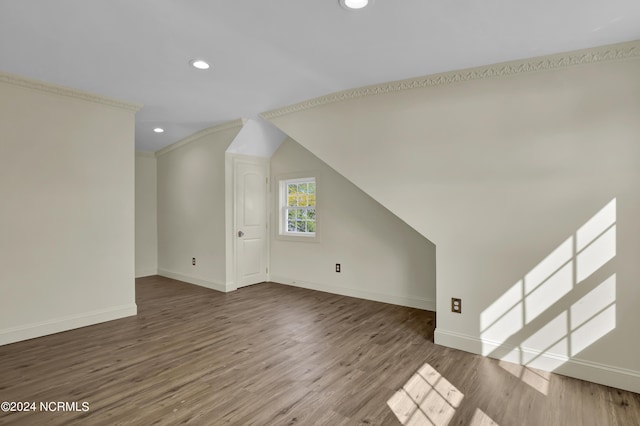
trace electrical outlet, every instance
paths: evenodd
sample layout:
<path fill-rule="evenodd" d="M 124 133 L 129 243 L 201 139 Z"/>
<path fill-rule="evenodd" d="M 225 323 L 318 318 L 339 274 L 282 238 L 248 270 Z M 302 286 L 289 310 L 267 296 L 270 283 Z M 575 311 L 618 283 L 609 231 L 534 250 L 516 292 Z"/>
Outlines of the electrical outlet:
<path fill-rule="evenodd" d="M 455 313 L 461 313 L 462 311 L 462 306 L 461 299 L 459 298 L 452 298 L 451 301 L 451 311 Z"/>
<path fill-rule="evenodd" d="M 196 259 L 194 256 L 192 259 L 192 265 L 195 266 L 196 264 Z"/>
<path fill-rule="evenodd" d="M 337 263 L 335 269 L 336 272 L 339 273 L 341 272 L 341 264 Z"/>

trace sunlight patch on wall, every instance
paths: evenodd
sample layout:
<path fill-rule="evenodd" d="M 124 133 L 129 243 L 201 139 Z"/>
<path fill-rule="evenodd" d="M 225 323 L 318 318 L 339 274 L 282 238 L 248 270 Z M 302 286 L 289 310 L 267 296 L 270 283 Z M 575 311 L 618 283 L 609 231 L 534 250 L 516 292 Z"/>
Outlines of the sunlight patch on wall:
<path fill-rule="evenodd" d="M 610 202 L 596 214 L 576 232 L 577 249 L 579 252 L 596 239 L 601 234 L 616 223 L 616 200 L 615 198 Z"/>
<path fill-rule="evenodd" d="M 523 327 L 523 304 L 522 300 L 523 288 L 523 282 L 521 279 L 508 290 L 490 306 L 482 312 L 480 317 L 481 331 L 481 336 L 484 341 L 492 341 L 499 345 L 503 343 L 508 337 L 517 332 Z M 493 346 L 483 344 L 482 356 L 487 356 L 491 351 Z"/>
<path fill-rule="evenodd" d="M 426 362 L 407 382 L 407 383 L 386 402 L 398 419 L 404 425 L 420 425 L 447 426 L 452 419 L 464 396 L 461 392 Z"/>
<path fill-rule="evenodd" d="M 538 368 L 548 370 L 553 370 L 565 363 L 568 359 L 569 351 L 569 338 L 567 332 L 567 327 L 568 315 L 566 310 L 547 323 L 522 342 L 520 346 L 521 352 L 520 362 L 524 365 L 529 365 Z M 554 356 L 547 356 L 552 353 Z"/>
<path fill-rule="evenodd" d="M 572 305 L 570 310 L 571 318 L 571 356 L 574 356 L 611 331 L 616 328 L 616 275 L 614 274 L 577 302 Z"/>
<path fill-rule="evenodd" d="M 568 262 L 573 258 L 573 236 L 564 241 L 564 242 L 528 273 L 525 276 L 525 292 L 528 294 L 535 290 L 539 286 L 545 282 L 548 278 L 552 276 Z"/>
<path fill-rule="evenodd" d="M 573 287 L 573 263 L 570 259 L 569 261 L 549 276 L 545 281 L 532 291 L 527 293 L 525 300 L 525 323 L 529 323 L 535 319 L 549 308 L 556 301 L 570 292 Z M 527 280 L 525 277 L 525 289 L 527 286 Z"/>
<path fill-rule="evenodd" d="M 616 198 L 604 207 L 569 237 L 482 312 L 480 316 L 480 329 L 483 355 L 488 356 L 506 342 L 514 349 L 498 357 L 525 366 L 553 371 L 614 329 L 616 325 L 616 277 L 615 273 L 581 297 L 584 292 L 579 286 L 590 288 L 594 283 L 582 284 L 616 257 Z M 542 393 L 546 392 L 540 381 L 524 370 L 513 371 L 502 367 Z M 512 342 L 516 336 L 519 342 Z"/>
<path fill-rule="evenodd" d="M 581 282 L 587 278 L 610 260 L 616 255 L 616 199 L 613 199 L 591 219 L 576 232 L 576 249 L 578 253 L 577 260 L 577 283 Z"/>
<path fill-rule="evenodd" d="M 601 235 L 577 255 L 577 282 L 579 283 L 583 281 L 599 269 L 616 255 L 616 229 L 615 224 Z"/>
<path fill-rule="evenodd" d="M 506 312 L 512 310 L 521 303 L 523 289 L 522 291 L 523 280 L 520 280 L 502 295 L 491 305 L 481 313 L 480 320 L 480 326 L 482 331 L 486 331 L 502 318 Z"/>

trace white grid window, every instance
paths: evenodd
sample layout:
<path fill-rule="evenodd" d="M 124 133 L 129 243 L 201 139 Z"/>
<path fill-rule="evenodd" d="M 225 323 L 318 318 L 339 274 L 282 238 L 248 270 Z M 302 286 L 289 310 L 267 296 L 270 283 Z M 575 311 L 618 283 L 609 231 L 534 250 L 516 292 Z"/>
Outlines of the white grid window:
<path fill-rule="evenodd" d="M 293 236 L 315 236 L 316 232 L 316 179 L 312 177 L 306 178 L 285 180 L 281 181 L 280 195 L 281 217 L 281 234 Z"/>

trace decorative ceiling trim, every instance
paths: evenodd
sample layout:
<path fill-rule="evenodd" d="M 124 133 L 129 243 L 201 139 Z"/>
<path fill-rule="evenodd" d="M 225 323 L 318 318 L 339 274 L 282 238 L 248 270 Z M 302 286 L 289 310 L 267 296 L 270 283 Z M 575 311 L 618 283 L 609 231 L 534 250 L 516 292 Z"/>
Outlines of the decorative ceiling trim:
<path fill-rule="evenodd" d="M 247 120 L 244 119 L 237 119 L 204 129 L 178 141 L 160 150 L 156 151 L 155 155 L 158 157 L 181 147 L 185 145 L 198 140 L 208 135 L 219 132 L 236 128 L 242 128 Z"/>
<path fill-rule="evenodd" d="M 81 100 L 105 105 L 135 112 L 141 109 L 143 105 L 123 101 L 116 99 L 90 93 L 75 89 L 31 79 L 16 75 L 3 72 L 0 72 L 0 82 L 16 86 L 67 97 L 75 98 Z"/>
<path fill-rule="evenodd" d="M 135 152 L 135 156 L 137 157 L 148 158 L 155 158 L 156 156 L 155 152 L 147 151 L 140 151 L 136 150 Z"/>
<path fill-rule="evenodd" d="M 446 85 L 461 82 L 559 69 L 587 64 L 621 60 L 640 57 L 640 41 L 629 42 L 558 54 L 473 68 L 442 73 L 341 91 L 262 113 L 261 116 L 266 119 L 271 119 L 320 106 L 356 98 L 422 88 Z"/>

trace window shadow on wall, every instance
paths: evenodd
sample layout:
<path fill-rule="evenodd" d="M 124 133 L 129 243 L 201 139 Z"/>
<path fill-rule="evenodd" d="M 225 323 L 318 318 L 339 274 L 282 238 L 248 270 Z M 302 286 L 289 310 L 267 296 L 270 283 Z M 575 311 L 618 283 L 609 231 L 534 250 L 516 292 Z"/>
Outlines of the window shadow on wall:
<path fill-rule="evenodd" d="M 610 332 L 616 328 L 616 277 L 614 261 L 616 256 L 616 199 L 614 198 L 511 287 L 480 314 L 480 327 L 483 355 L 518 364 L 522 367 L 501 363 L 503 368 L 543 394 L 547 393 L 549 376 L 535 369 L 554 371 Z"/>

